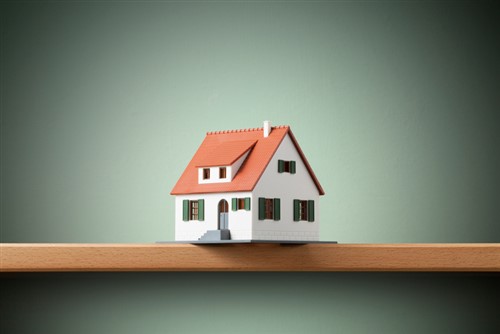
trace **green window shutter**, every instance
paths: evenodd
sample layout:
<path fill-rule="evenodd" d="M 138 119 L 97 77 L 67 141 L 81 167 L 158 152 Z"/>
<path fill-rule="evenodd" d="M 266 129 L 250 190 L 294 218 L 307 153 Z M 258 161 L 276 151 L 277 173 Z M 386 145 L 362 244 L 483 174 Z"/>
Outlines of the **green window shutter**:
<path fill-rule="evenodd" d="M 299 210 L 300 204 L 300 200 L 294 199 L 293 202 L 293 210 L 294 208 L 293 215 L 293 220 L 295 221 L 299 221 L 300 219 L 300 208 Z"/>
<path fill-rule="evenodd" d="M 278 171 L 279 173 L 283 173 L 284 171 L 284 161 L 282 160 L 278 160 Z"/>
<path fill-rule="evenodd" d="M 258 219 L 260 220 L 264 220 L 265 218 L 265 198 L 260 198 L 259 196 L 259 206 Z"/>
<path fill-rule="evenodd" d="M 273 205 L 273 209 L 274 219 L 275 221 L 279 221 L 280 219 L 280 199 L 278 198 L 274 198 Z"/>
<path fill-rule="evenodd" d="M 204 199 L 199 199 L 198 202 L 198 220 L 200 221 L 204 221 Z"/>
<path fill-rule="evenodd" d="M 295 174 L 296 172 L 296 161 L 290 161 L 290 172 L 291 174 Z"/>
<path fill-rule="evenodd" d="M 189 200 L 183 200 L 183 221 L 189 221 Z"/>
<path fill-rule="evenodd" d="M 246 197 L 244 203 L 245 201 L 245 209 L 246 211 L 250 211 L 251 207 L 250 209 L 250 197 Z"/>
<path fill-rule="evenodd" d="M 237 198 L 232 198 L 232 211 L 237 211 Z"/>
<path fill-rule="evenodd" d="M 314 222 L 315 217 L 314 206 L 314 201 L 312 200 L 308 200 L 307 211 L 308 218 L 308 222 Z"/>

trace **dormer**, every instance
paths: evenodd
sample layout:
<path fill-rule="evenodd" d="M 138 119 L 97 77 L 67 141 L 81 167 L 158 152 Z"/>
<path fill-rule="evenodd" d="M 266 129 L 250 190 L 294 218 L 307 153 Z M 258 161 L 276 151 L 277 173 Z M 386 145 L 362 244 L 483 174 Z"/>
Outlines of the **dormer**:
<path fill-rule="evenodd" d="M 197 165 L 198 171 L 198 183 L 201 184 L 218 183 L 231 182 L 254 146 L 257 142 L 257 140 L 244 140 L 242 141 L 231 141 L 218 144 L 209 150 L 209 153 L 205 155 Z"/>

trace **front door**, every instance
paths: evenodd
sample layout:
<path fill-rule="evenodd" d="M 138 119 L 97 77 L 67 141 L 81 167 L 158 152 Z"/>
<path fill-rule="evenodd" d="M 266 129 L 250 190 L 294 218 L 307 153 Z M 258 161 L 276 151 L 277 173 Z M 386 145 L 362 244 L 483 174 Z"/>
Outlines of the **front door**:
<path fill-rule="evenodd" d="M 221 200 L 218 205 L 218 214 L 219 218 L 218 223 L 218 229 L 228 229 L 228 202 L 225 200 Z"/>

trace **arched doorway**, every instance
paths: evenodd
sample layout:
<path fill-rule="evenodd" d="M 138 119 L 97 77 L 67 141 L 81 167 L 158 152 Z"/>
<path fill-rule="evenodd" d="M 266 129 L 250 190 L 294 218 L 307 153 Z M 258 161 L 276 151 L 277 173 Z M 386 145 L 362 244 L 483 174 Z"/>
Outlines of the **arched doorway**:
<path fill-rule="evenodd" d="M 218 208 L 218 228 L 219 230 L 224 229 L 228 229 L 228 202 L 223 199 L 219 201 Z"/>

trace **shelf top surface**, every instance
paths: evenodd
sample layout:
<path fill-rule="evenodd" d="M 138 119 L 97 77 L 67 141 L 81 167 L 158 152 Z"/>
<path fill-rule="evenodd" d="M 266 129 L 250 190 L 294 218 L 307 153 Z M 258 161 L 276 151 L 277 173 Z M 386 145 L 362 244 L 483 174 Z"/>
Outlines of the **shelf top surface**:
<path fill-rule="evenodd" d="M 176 243 L 123 244 L 0 244 L 0 271 L 5 272 L 76 271 L 452 271 L 479 271 L 500 272 L 500 244 L 337 244 L 329 242 L 311 243 L 249 243 L 188 244 Z"/>

